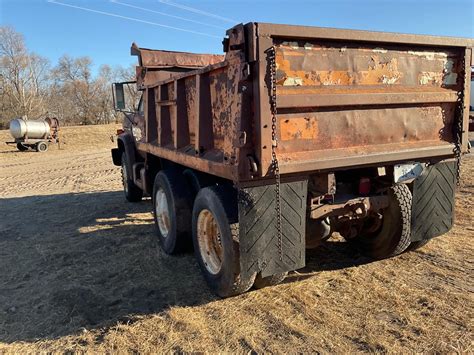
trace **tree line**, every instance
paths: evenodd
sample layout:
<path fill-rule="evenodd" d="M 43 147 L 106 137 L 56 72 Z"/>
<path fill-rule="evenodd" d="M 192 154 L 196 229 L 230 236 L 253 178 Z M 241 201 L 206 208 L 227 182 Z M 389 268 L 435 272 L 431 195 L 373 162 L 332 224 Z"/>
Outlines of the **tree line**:
<path fill-rule="evenodd" d="M 0 129 L 7 129 L 9 120 L 26 115 L 30 119 L 38 119 L 48 117 L 57 117 L 62 125 L 82 125 L 110 123 L 121 119 L 121 115 L 114 111 L 111 90 L 111 83 L 115 81 L 129 81 L 135 79 L 134 67 L 124 68 L 119 66 L 113 68 L 108 65 L 101 65 L 97 73 L 93 74 L 92 61 L 88 56 L 74 58 L 67 55 L 62 56 L 54 67 L 48 59 L 30 51 L 26 47 L 23 35 L 17 32 L 12 27 L 4 26 L 0 28 Z"/>

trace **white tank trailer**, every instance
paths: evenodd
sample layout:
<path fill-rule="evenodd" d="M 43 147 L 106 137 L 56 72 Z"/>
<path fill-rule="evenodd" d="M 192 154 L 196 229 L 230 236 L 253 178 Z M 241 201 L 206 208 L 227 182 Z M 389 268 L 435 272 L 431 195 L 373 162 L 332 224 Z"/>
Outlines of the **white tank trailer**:
<path fill-rule="evenodd" d="M 5 142 L 8 144 L 16 144 L 18 150 L 23 151 L 30 149 L 34 149 L 39 152 L 46 152 L 50 143 L 59 143 L 58 135 L 59 127 L 59 122 L 57 118 L 47 118 L 43 120 L 29 120 L 25 118 L 17 118 L 10 121 L 9 127 L 11 135 L 15 140 L 12 142 Z"/>

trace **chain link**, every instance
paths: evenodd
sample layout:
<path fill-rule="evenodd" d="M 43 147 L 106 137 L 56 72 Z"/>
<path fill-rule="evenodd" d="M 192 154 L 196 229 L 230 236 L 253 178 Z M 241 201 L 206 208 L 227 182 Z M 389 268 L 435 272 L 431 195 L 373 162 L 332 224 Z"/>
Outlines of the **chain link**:
<path fill-rule="evenodd" d="M 453 152 L 455 156 L 456 164 L 456 184 L 459 188 L 461 184 L 461 178 L 460 180 L 461 172 L 461 167 L 462 145 L 463 124 L 464 110 L 464 89 L 458 94 L 457 105 L 457 112 L 454 123 L 453 127 L 454 131 L 454 145 Z M 464 69 L 465 67 L 465 58 L 463 55 L 463 59 L 461 64 Z M 466 73 L 464 75 L 466 78 Z M 466 84 L 463 85 L 466 86 Z"/>
<path fill-rule="evenodd" d="M 276 50 L 273 45 L 267 52 L 270 66 L 270 100 L 272 119 L 272 148 L 271 146 L 272 161 L 271 165 L 275 178 L 275 201 L 276 223 L 276 228 L 278 240 L 278 247 L 280 262 L 283 258 L 282 235 L 281 200 L 280 195 L 280 174 L 279 165 L 276 153 L 277 141 L 277 97 L 276 92 L 277 88 L 276 81 Z"/>

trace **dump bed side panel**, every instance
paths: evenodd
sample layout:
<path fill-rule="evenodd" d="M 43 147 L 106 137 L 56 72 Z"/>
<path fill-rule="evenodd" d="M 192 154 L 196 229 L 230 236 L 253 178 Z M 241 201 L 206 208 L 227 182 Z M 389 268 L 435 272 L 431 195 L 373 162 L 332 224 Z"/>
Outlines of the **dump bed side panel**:
<path fill-rule="evenodd" d="M 172 78 L 154 83 L 146 87 L 149 99 L 147 114 L 147 138 L 146 143 L 140 143 L 138 149 L 157 155 L 163 158 L 197 170 L 234 180 L 238 180 L 239 159 L 239 135 L 245 122 L 241 121 L 242 96 L 238 85 L 240 78 L 239 74 L 243 58 L 243 53 L 238 52 L 227 55 L 225 61 L 200 69 L 180 74 L 175 74 Z"/>
<path fill-rule="evenodd" d="M 272 28 L 264 26 L 257 37 L 258 43 L 259 80 L 265 84 L 260 87 L 260 108 L 258 120 L 262 134 L 260 156 L 262 163 L 262 177 L 270 173 L 271 151 L 271 120 L 269 100 L 270 77 L 269 70 L 271 60 L 268 49 L 272 46 L 275 50 L 276 73 L 275 77 L 277 114 L 277 151 L 281 173 L 287 173 L 373 164 L 410 159 L 421 159 L 452 155 L 455 137 L 453 133 L 457 120 L 465 120 L 463 96 L 466 92 L 466 61 L 470 63 L 470 51 L 461 46 L 448 46 L 449 42 L 423 44 L 419 36 L 409 43 L 396 43 L 396 38 L 382 42 L 371 40 L 351 39 L 349 30 L 345 32 L 346 39 L 335 40 L 331 37 L 343 37 L 338 31 L 325 33 L 329 38 L 305 38 L 304 30 L 300 31 L 297 38 L 285 36 L 285 32 L 278 25 L 273 28 L 276 34 L 272 35 Z"/>

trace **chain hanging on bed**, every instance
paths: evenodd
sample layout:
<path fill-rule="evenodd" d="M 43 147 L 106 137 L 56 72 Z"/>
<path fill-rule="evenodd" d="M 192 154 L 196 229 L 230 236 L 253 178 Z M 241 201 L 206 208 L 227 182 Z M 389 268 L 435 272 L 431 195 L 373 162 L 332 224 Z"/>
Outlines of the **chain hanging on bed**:
<path fill-rule="evenodd" d="M 279 165 L 276 153 L 277 141 L 277 101 L 276 88 L 277 90 L 276 81 L 276 50 L 275 46 L 273 46 L 267 50 L 269 63 L 270 75 L 270 100 L 272 119 L 272 145 L 271 149 L 272 159 L 272 169 L 275 176 L 275 202 L 276 224 L 276 228 L 278 240 L 278 247 L 280 262 L 283 258 L 282 235 L 281 200 L 280 195 L 280 174 Z"/>

